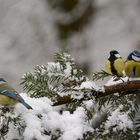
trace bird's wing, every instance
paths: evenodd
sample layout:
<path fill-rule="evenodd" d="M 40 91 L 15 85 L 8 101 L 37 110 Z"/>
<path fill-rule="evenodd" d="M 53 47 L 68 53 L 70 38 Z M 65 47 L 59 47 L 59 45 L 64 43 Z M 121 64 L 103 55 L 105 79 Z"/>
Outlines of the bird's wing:
<path fill-rule="evenodd" d="M 7 96 L 16 100 L 20 102 L 23 102 L 24 100 L 16 91 L 6 90 L 4 90 L 0 89 L 0 94 Z"/>

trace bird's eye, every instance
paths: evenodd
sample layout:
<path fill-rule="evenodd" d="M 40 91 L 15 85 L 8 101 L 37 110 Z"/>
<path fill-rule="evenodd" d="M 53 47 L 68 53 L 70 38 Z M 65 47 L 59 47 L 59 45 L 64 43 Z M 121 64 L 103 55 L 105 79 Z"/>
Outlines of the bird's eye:
<path fill-rule="evenodd" d="M 122 57 L 118 54 L 116 54 L 114 55 L 118 58 Z"/>
<path fill-rule="evenodd" d="M 140 63 L 140 57 L 139 57 L 132 55 L 132 59 L 136 61 L 139 61 Z"/>

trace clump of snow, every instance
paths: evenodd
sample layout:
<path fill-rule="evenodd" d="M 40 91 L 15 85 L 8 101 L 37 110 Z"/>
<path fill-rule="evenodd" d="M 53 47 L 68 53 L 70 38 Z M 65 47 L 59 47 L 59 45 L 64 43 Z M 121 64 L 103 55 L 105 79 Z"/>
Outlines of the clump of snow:
<path fill-rule="evenodd" d="M 115 78 L 117 77 L 111 77 L 109 81 L 105 84 L 105 86 L 109 86 L 121 83 L 126 82 L 129 80 L 128 77 L 123 77 L 125 78 L 121 77 L 121 78 L 116 80 Z"/>
<path fill-rule="evenodd" d="M 129 77 L 129 81 L 131 81 L 140 80 L 140 78 L 138 77 Z"/>
<path fill-rule="evenodd" d="M 86 82 L 82 82 L 81 86 L 80 84 L 80 89 L 94 89 L 98 91 L 99 90 L 101 90 L 101 88 L 96 85 L 95 82 L 91 81 L 84 81 Z"/>
<path fill-rule="evenodd" d="M 18 131 L 14 128 L 16 127 L 11 123 L 9 125 L 9 134 L 8 132 L 6 140 L 17 139 L 19 139 L 20 135 L 19 137 Z M 13 134 L 14 134 L 14 135 L 13 136 Z"/>
<path fill-rule="evenodd" d="M 117 126 L 112 130 L 116 131 L 116 129 L 120 130 L 124 130 L 124 131 L 128 128 L 132 129 L 133 127 L 133 123 L 126 113 L 124 112 L 119 111 L 121 110 L 121 106 L 120 108 L 118 108 L 114 111 L 112 112 L 110 116 L 109 115 L 107 122 L 106 120 L 105 127 L 107 131 L 111 126 Z"/>
<path fill-rule="evenodd" d="M 56 72 L 60 73 L 61 69 L 61 67 L 60 63 L 56 62 L 48 62 L 47 65 L 47 72 L 49 73 L 53 73 L 54 75 L 54 72 L 58 73 Z"/>
<path fill-rule="evenodd" d="M 65 111 L 61 116 L 59 113 L 55 112 L 49 112 L 47 118 L 45 116 L 44 121 L 45 121 L 44 124 L 46 124 L 46 128 L 47 128 L 55 133 L 55 131 L 60 129 L 63 132 L 62 137 L 63 140 L 77 140 L 78 138 L 82 139 L 83 138 L 83 134 L 87 129 L 85 124 L 83 123 L 85 118 L 85 112 L 83 108 L 79 107 L 73 114 L 71 114 L 67 111 Z"/>
<path fill-rule="evenodd" d="M 91 99 L 93 100 L 83 101 L 83 102 L 87 109 L 89 109 L 93 108 L 93 105 L 95 105 L 95 100 Z"/>
<path fill-rule="evenodd" d="M 64 72 L 67 77 L 71 76 L 72 66 L 71 68 L 71 64 L 72 63 L 68 62 L 66 64 L 66 70 L 65 68 Z"/>
<path fill-rule="evenodd" d="M 71 95 L 71 98 L 77 99 L 81 100 L 80 99 L 84 97 L 83 92 L 78 91 L 80 92 L 75 91 L 77 92 L 73 91 L 72 91 L 70 95 Z"/>

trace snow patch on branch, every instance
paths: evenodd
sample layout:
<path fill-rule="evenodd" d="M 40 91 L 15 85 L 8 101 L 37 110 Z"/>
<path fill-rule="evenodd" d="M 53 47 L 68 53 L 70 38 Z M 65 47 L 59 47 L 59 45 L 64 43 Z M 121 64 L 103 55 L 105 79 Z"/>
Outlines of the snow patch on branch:
<path fill-rule="evenodd" d="M 91 81 L 84 81 L 86 82 L 82 82 L 81 86 L 80 84 L 80 89 L 94 89 L 96 91 L 104 91 L 104 89 L 103 88 L 96 85 L 95 82 Z"/>

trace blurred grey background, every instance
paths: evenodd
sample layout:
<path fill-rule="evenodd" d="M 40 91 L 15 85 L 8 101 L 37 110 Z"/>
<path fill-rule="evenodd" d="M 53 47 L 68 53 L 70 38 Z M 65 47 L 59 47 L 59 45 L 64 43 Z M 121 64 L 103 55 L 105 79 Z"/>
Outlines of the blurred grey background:
<path fill-rule="evenodd" d="M 104 68 L 104 62 L 107 57 L 110 50 L 114 49 L 118 50 L 125 60 L 127 56 L 132 50 L 140 48 L 140 0 L 0 0 L 0 57 L 1 55 L 0 64 L 0 73 L 1 77 L 5 78 L 10 84 L 17 88 L 18 91 L 22 91 L 20 84 L 22 75 L 28 71 L 32 71 L 34 66 L 38 64 L 45 64 L 50 61 L 53 61 L 53 56 L 55 52 L 64 51 L 70 53 L 74 57 L 76 61 L 79 65 L 85 72 L 85 73 L 91 75 L 94 71 L 99 71 Z"/>

